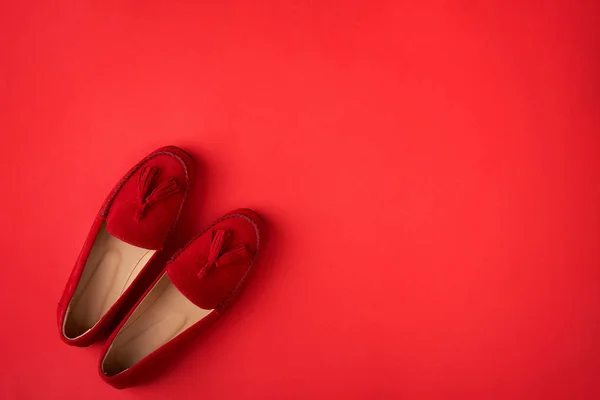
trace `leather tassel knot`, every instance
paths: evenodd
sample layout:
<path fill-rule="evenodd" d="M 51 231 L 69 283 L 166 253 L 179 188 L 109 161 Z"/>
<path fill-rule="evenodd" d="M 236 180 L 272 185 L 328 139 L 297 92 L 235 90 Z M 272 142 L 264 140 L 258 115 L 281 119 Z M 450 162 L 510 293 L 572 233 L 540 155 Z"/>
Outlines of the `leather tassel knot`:
<path fill-rule="evenodd" d="M 180 191 L 180 189 L 174 177 L 171 177 L 167 180 L 159 184 L 152 189 L 155 179 L 161 172 L 159 168 L 153 166 L 151 167 L 143 166 L 138 177 L 138 197 L 140 205 L 136 212 L 135 218 L 138 223 L 143 218 L 148 207 Z"/>
<path fill-rule="evenodd" d="M 207 275 L 210 270 L 213 266 L 219 267 L 243 260 L 248 258 L 249 256 L 248 252 L 244 244 L 240 244 L 226 251 L 223 250 L 231 237 L 231 232 L 227 230 L 217 230 L 212 232 L 212 240 L 207 261 L 205 265 L 200 269 L 197 275 L 200 279 Z"/>

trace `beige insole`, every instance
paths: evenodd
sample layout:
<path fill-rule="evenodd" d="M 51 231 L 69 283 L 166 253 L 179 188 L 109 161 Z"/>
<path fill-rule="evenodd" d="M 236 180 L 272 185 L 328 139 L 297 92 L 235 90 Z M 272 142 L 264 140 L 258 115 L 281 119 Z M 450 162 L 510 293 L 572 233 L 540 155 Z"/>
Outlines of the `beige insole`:
<path fill-rule="evenodd" d="M 209 314 L 212 310 L 201 309 L 188 300 L 181 292 L 174 287 L 165 273 L 132 314 L 115 338 L 102 363 L 102 370 L 109 375 L 114 375 L 127 369 Z"/>
<path fill-rule="evenodd" d="M 67 338 L 73 339 L 83 334 L 93 327 L 118 299 L 121 295 L 131 284 L 156 251 L 133 246 L 109 235 L 104 224 L 98 234 L 88 258 L 78 285 L 67 310 L 63 331 Z"/>

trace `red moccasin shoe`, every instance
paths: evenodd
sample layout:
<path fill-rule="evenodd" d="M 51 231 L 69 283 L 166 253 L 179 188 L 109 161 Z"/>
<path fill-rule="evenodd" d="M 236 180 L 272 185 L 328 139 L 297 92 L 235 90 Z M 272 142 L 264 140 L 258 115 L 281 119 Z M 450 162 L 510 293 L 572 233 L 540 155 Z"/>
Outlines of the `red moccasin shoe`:
<path fill-rule="evenodd" d="M 169 146 L 157 150 L 149 155 L 131 169 L 109 194 L 93 224 L 68 281 L 58 306 L 58 325 L 60 336 L 65 343 L 78 346 L 86 346 L 99 339 L 126 300 L 134 301 L 144 289 L 135 289 L 136 278 L 157 254 L 179 218 L 193 173 L 193 161 L 187 153 L 177 147 Z"/>
<path fill-rule="evenodd" d="M 184 246 L 167 264 L 165 272 L 159 276 L 111 335 L 100 358 L 99 371 L 103 379 L 112 386 L 122 388 L 140 383 L 154 374 L 169 361 L 169 357 L 181 352 L 184 343 L 212 324 L 232 302 L 238 294 L 255 262 L 261 243 L 264 225 L 261 219 L 252 211 L 244 209 L 231 212 L 215 222 Z"/>

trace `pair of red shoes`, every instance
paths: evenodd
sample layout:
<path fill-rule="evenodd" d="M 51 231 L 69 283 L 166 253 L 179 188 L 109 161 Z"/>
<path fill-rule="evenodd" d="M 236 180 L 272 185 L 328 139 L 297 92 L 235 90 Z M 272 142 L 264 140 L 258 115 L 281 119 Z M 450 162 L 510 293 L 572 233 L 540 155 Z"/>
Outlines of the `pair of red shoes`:
<path fill-rule="evenodd" d="M 110 193 L 94 222 L 66 286 L 58 307 L 58 325 L 61 338 L 67 345 L 86 346 L 102 338 L 116 321 L 120 311 L 126 310 L 131 301 L 135 304 L 110 335 L 100 358 L 99 371 L 103 379 L 114 387 L 123 388 L 141 382 L 171 355 L 181 350 L 182 344 L 212 323 L 235 298 L 255 263 L 265 225 L 254 212 L 244 209 L 233 211 L 208 226 L 175 254 L 162 268 L 162 272 L 149 287 L 140 285 L 141 278 L 153 260 L 160 260 L 161 249 L 180 216 L 193 175 L 193 162 L 188 153 L 170 145 L 153 152 L 132 168 Z"/>

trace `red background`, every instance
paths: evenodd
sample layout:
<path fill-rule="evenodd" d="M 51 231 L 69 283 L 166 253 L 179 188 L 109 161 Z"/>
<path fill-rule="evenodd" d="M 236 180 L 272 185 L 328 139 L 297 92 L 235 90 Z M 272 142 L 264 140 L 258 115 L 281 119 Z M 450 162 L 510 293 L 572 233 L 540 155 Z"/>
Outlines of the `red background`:
<path fill-rule="evenodd" d="M 229 1 L 76 1 L 66 2 L 3 2 L 0 11 L 0 106 L 2 305 L 0 395 L 3 399 L 74 398 L 305 399 L 309 398 L 498 399 L 600 399 L 600 109 L 600 4 L 596 1 L 531 2 Z M 84 349 L 67 347 L 57 338 L 55 310 L 60 293 L 102 199 L 127 169 L 147 153 L 164 144 L 182 145 L 200 160 L 200 175 L 180 232 L 187 237 L 218 216 L 236 207 L 252 207 L 265 216 L 271 229 L 271 241 L 253 281 L 236 306 L 206 337 L 196 341 L 182 361 L 150 384 L 121 392 L 104 385 L 96 374 L 99 345 Z"/>

